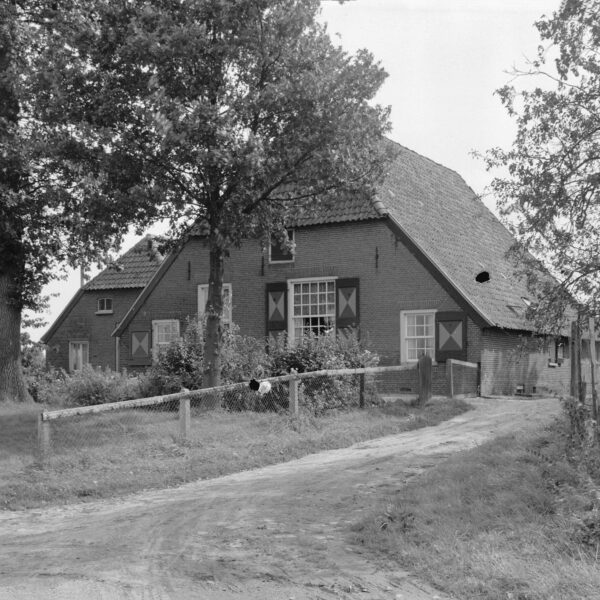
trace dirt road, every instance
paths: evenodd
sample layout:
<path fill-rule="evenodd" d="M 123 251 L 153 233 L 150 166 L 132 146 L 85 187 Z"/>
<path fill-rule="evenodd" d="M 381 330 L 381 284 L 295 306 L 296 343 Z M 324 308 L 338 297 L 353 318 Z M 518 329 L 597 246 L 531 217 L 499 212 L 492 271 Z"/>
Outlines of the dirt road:
<path fill-rule="evenodd" d="M 350 526 L 370 511 L 373 502 L 400 488 L 410 478 L 447 457 L 450 453 L 473 447 L 497 435 L 546 423 L 560 410 L 557 400 L 479 400 L 472 401 L 476 409 L 437 426 L 382 438 L 344 449 L 311 455 L 295 461 L 166 490 L 149 492 L 121 499 L 47 509 L 0 514 L 0 597 L 4 600 L 97 600 L 143 599 L 254 600 L 427 600 L 445 597 L 410 578 L 407 573 L 382 571 L 368 557 L 347 543 Z"/>

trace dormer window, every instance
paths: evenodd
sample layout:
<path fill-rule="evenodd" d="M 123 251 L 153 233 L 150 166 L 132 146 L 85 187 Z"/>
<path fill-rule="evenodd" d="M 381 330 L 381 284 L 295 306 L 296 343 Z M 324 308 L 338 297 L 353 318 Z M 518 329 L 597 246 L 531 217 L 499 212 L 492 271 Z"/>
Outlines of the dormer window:
<path fill-rule="evenodd" d="M 272 236 L 269 251 L 269 263 L 285 263 L 294 262 L 295 256 L 295 250 L 291 249 L 282 241 Z M 293 245 L 295 240 L 294 234 L 294 230 L 289 229 L 285 231 L 288 239 Z"/>
<path fill-rule="evenodd" d="M 113 309 L 112 298 L 99 298 L 97 302 L 97 310 L 96 314 L 113 314 Z"/>

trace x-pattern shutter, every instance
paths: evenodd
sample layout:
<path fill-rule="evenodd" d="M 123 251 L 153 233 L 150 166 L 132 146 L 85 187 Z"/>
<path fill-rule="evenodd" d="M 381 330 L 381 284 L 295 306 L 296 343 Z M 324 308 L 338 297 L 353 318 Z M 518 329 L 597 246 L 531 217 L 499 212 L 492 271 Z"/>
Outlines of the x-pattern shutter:
<path fill-rule="evenodd" d="M 466 317 L 465 313 L 459 312 L 438 312 L 436 315 L 436 327 L 435 331 L 436 341 L 436 358 L 437 362 L 444 362 L 448 359 L 466 360 L 467 340 L 466 321 Z"/>
<path fill-rule="evenodd" d="M 336 327 L 338 332 L 342 332 L 346 329 L 351 328 L 359 329 L 359 278 L 352 278 L 350 279 L 338 279 L 336 283 Z"/>
<path fill-rule="evenodd" d="M 287 282 L 275 282 L 266 285 L 266 310 L 267 338 L 275 337 L 279 334 L 286 331 L 287 327 Z"/>
<path fill-rule="evenodd" d="M 151 356 L 150 331 L 131 331 L 131 354 L 132 364 L 137 365 L 151 365 Z"/>

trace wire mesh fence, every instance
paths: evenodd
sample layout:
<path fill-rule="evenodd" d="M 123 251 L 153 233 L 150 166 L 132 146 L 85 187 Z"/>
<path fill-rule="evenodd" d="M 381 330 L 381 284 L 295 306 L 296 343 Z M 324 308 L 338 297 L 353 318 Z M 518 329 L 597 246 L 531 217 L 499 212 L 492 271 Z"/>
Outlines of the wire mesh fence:
<path fill-rule="evenodd" d="M 151 452 L 169 445 L 184 443 L 201 443 L 209 438 L 217 423 L 233 431 L 252 415 L 280 413 L 292 415 L 309 414 L 315 418 L 335 411 L 356 409 L 375 405 L 384 401 L 378 388 L 386 389 L 386 382 L 390 375 L 399 371 L 414 369 L 413 365 L 364 369 L 346 369 L 294 374 L 271 378 L 259 382 L 253 381 L 150 398 L 66 409 L 40 413 L 38 423 L 38 449 L 41 457 L 66 455 L 74 452 L 119 454 Z"/>

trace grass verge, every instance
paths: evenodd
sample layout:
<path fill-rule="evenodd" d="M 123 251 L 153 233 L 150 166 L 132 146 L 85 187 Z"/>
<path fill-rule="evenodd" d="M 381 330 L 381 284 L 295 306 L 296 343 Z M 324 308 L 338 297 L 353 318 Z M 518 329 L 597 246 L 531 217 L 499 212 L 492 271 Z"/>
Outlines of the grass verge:
<path fill-rule="evenodd" d="M 377 511 L 354 528 L 353 535 L 355 543 L 365 546 L 393 568 L 399 566 L 445 592 L 465 600 L 567 600 L 600 598 L 600 503 L 597 487 L 566 459 L 566 423 L 559 421 L 532 438 L 519 435 L 503 437 L 466 452 L 457 453 L 403 488 L 396 496 L 383 500 Z"/>
<path fill-rule="evenodd" d="M 128 410 L 51 422 L 52 453 L 44 462 L 35 459 L 37 414 L 40 407 L 0 406 L 0 509 L 18 509 L 120 495 L 146 489 L 168 487 L 195 480 L 210 478 L 298 458 L 322 450 L 345 447 L 357 442 L 436 424 L 468 410 L 470 405 L 460 400 L 435 400 L 422 408 L 410 407 L 400 402 L 390 403 L 380 407 L 329 413 L 317 418 L 303 413 L 294 418 L 284 413 L 229 412 L 217 410 L 192 412 L 191 440 L 178 440 L 177 412 L 163 410 Z"/>

